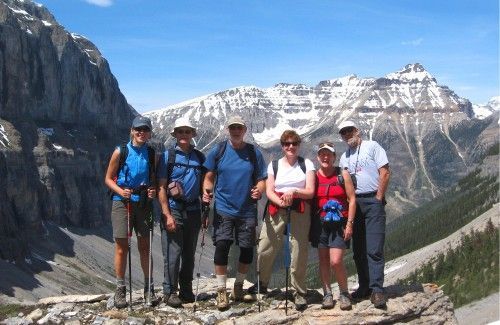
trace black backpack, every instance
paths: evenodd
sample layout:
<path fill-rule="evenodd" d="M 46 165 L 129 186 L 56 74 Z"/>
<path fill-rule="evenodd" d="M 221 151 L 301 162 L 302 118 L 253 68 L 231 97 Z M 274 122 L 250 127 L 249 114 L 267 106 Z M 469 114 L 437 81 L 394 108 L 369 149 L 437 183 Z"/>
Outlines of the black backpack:
<path fill-rule="evenodd" d="M 175 160 L 176 155 L 175 152 L 175 146 L 168 150 L 167 167 L 167 185 L 171 180 L 171 176 L 174 166 L 182 166 L 187 167 L 189 166 L 188 165 L 180 163 L 176 163 Z M 205 161 L 205 156 L 202 152 L 197 149 L 193 148 L 193 150 L 198 158 L 199 162 L 200 162 L 200 166 L 190 166 L 188 167 L 199 168 L 201 169 L 203 164 Z"/>
<path fill-rule="evenodd" d="M 148 163 L 149 175 L 150 185 L 155 187 L 156 181 L 156 158 L 155 149 L 147 144 L 148 158 Z M 120 150 L 119 163 L 117 173 L 114 180 L 116 183 L 119 173 L 123 168 L 129 152 L 128 147 L 126 143 L 125 143 L 120 146 Z M 111 200 L 115 193 L 110 189 L 107 190 Z M 127 175 L 125 172 L 125 183 L 127 180 Z"/>

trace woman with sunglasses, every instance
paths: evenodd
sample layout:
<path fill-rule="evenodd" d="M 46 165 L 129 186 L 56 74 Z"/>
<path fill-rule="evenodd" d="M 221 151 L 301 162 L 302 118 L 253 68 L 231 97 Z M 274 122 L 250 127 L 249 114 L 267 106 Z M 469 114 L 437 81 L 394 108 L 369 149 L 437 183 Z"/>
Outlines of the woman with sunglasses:
<path fill-rule="evenodd" d="M 352 180 L 347 170 L 334 167 L 336 155 L 333 143 L 326 142 L 319 145 L 317 153 L 317 159 L 320 167 L 316 174 L 317 180 L 315 197 L 313 201 L 313 211 L 319 211 L 312 216 L 311 227 L 311 240 L 313 247 L 318 247 L 320 275 L 323 285 L 324 295 L 322 308 L 329 309 L 334 307 L 334 303 L 331 288 L 331 269 L 333 269 L 339 286 L 340 293 L 338 301 L 341 310 L 347 310 L 352 308 L 347 285 L 347 275 L 343 260 L 345 250 L 349 248 L 353 230 L 353 226 L 356 209 L 355 192 Z"/>
<path fill-rule="evenodd" d="M 163 301 L 168 305 L 175 308 L 181 307 L 182 303 L 194 302 L 195 298 L 192 288 L 192 284 L 195 261 L 195 254 L 198 236 L 201 226 L 201 217 L 200 194 L 202 178 L 205 170 L 203 163 L 206 157 L 191 144 L 191 140 L 197 135 L 196 130 L 187 118 L 180 118 L 175 121 L 171 134 L 176 140 L 175 146 L 165 151 L 161 157 L 158 170 L 159 186 L 158 196 L 162 211 L 161 236 L 164 264 Z"/>
<path fill-rule="evenodd" d="M 127 264 L 128 244 L 128 233 L 135 229 L 137 239 L 141 265 L 145 279 L 144 298 L 150 291 L 155 302 L 152 280 L 149 276 L 149 229 L 152 216 L 152 209 L 151 200 L 157 195 L 154 186 L 154 152 L 146 143 L 151 137 L 151 120 L 146 117 L 138 116 L 133 120 L 130 135 L 130 140 L 126 145 L 126 157 L 121 167 L 120 155 L 121 147 L 116 148 L 111 157 L 105 178 L 105 183 L 113 192 L 111 217 L 115 246 L 114 261 L 116 280 L 116 289 L 114 299 L 115 308 L 123 308 L 127 306 L 125 281 L 124 277 Z"/>
<path fill-rule="evenodd" d="M 308 238 L 310 223 L 310 209 L 309 200 L 314 196 L 315 180 L 315 169 L 313 164 L 310 160 L 299 157 L 299 151 L 301 140 L 300 136 L 293 130 L 285 130 L 281 136 L 280 140 L 284 156 L 278 160 L 269 164 L 267 173 L 268 177 L 266 183 L 266 193 L 269 200 L 269 211 L 264 220 L 260 234 L 258 250 L 258 263 L 260 270 L 260 294 L 267 294 L 267 288 L 271 275 L 274 261 L 284 241 L 283 234 L 286 227 L 290 222 L 290 233 L 291 261 L 290 267 L 291 283 L 295 290 L 295 306 L 297 310 L 302 310 L 308 307 L 305 297 L 307 293 L 306 281 L 306 273 L 308 253 Z M 252 294 L 257 294 L 257 284 L 249 289 Z"/>

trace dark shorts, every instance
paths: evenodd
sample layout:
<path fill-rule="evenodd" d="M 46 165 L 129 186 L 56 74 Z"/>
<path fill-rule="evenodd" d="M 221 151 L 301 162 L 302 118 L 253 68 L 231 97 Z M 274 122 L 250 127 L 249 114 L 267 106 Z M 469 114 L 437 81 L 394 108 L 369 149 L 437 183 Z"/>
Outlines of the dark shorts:
<path fill-rule="evenodd" d="M 147 207 L 143 208 L 138 208 L 138 202 L 130 202 L 130 225 L 131 229 L 135 230 L 136 236 L 140 237 L 143 236 L 148 236 L 149 230 L 149 220 L 152 215 L 150 215 L 151 209 Z M 111 219 L 114 238 L 127 238 L 127 204 L 122 201 L 112 201 Z"/>
<path fill-rule="evenodd" d="M 348 249 L 350 246 L 350 240 L 346 241 L 345 242 L 343 238 L 344 234 L 344 229 L 346 224 L 345 220 L 340 222 L 322 222 L 320 236 L 319 234 L 318 248 L 333 248 Z"/>
<path fill-rule="evenodd" d="M 250 217 L 244 218 L 240 217 L 224 216 L 216 213 L 213 224 L 214 230 L 212 238 L 215 245 L 219 240 L 226 240 L 232 243 L 234 239 L 238 247 L 248 248 L 256 246 L 256 230 L 257 222 L 256 218 Z"/>

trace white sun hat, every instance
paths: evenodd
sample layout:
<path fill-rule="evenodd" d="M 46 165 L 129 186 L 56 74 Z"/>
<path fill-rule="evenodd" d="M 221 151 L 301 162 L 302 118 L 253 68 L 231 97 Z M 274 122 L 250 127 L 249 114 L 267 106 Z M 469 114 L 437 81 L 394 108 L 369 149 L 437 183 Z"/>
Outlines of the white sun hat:
<path fill-rule="evenodd" d="M 193 137 L 197 136 L 196 135 L 196 128 L 192 126 L 192 125 L 188 118 L 182 117 L 180 117 L 175 121 L 174 126 L 171 131 L 170 134 L 173 136 L 175 136 L 175 131 L 177 128 L 186 127 L 191 129 L 193 133 Z"/>

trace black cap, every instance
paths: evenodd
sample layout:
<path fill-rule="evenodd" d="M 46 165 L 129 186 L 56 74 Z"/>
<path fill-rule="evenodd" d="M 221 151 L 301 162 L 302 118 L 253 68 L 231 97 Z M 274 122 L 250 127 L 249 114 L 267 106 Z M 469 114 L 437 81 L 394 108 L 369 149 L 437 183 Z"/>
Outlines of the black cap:
<path fill-rule="evenodd" d="M 135 117 L 132 123 L 132 128 L 137 128 L 146 126 L 147 127 L 151 130 L 152 130 L 152 124 L 150 119 L 146 117 L 138 115 L 138 116 Z"/>

